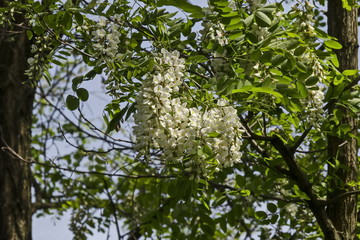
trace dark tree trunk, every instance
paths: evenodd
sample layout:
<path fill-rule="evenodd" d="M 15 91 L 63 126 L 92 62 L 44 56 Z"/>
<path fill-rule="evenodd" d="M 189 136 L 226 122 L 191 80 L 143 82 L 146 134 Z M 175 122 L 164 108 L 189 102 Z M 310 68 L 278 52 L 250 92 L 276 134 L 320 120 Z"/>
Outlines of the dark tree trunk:
<path fill-rule="evenodd" d="M 34 90 L 29 83 L 24 73 L 28 65 L 27 60 L 29 53 L 30 46 L 26 34 L 26 30 L 20 26 L 24 26 L 24 22 L 21 16 L 15 16 L 15 21 L 12 27 L 8 26 L 0 30 L 0 240 L 30 240 L 31 238 L 31 174 L 30 165 L 11 154 L 9 148 L 26 159 L 30 153 L 32 112 L 32 108 L 34 97 Z M 0 6 L 4 6 L 6 1 L 0 1 Z"/>
<path fill-rule="evenodd" d="M 342 49 L 336 51 L 340 65 L 338 70 L 342 71 L 346 69 L 358 69 L 358 10 L 354 8 L 353 10 L 348 11 L 343 8 L 341 0 L 328 0 L 328 31 L 329 35 L 336 37 L 343 47 Z M 329 136 L 328 144 L 329 150 L 329 160 L 335 163 L 336 159 L 341 165 L 337 170 L 329 166 L 328 172 L 330 177 L 328 199 L 332 199 L 342 193 L 356 190 L 356 187 L 349 186 L 350 181 L 357 183 L 358 179 L 358 165 L 357 142 L 355 138 L 341 138 Z M 357 215 L 357 194 L 349 194 L 344 197 L 338 198 L 327 207 L 327 213 L 342 240 L 352 240 L 356 238 Z M 357 135 L 357 120 L 352 112 L 344 107 L 336 106 L 336 99 L 330 106 L 330 112 L 336 108 L 340 110 L 343 114 L 343 118 L 340 124 L 348 124 L 351 128 L 353 134 Z"/>

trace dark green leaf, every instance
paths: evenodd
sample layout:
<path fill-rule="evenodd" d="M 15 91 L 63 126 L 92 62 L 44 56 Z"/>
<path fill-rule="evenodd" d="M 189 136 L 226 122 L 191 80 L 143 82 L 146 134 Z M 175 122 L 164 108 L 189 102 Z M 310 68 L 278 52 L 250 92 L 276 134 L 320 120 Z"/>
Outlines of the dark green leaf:
<path fill-rule="evenodd" d="M 79 87 L 77 86 L 82 83 L 84 78 L 83 76 L 79 76 L 75 77 L 72 81 L 72 87 L 73 91 L 77 91 L 75 90 Z"/>
<path fill-rule="evenodd" d="M 312 86 L 318 83 L 319 79 L 319 77 L 317 76 L 312 76 L 308 78 L 305 83 L 307 86 Z"/>
<path fill-rule="evenodd" d="M 277 205 L 276 205 L 273 203 L 269 203 L 267 204 L 267 208 L 271 213 L 275 213 L 277 210 Z"/>
<path fill-rule="evenodd" d="M 246 184 L 246 180 L 243 176 L 239 175 L 236 175 L 236 182 L 239 187 L 239 188 L 243 188 Z"/>
<path fill-rule="evenodd" d="M 264 13 L 260 11 L 256 11 L 255 14 L 255 20 L 257 24 L 261 27 L 268 27 L 270 26 L 272 22 L 270 18 Z"/>
<path fill-rule="evenodd" d="M 82 26 L 83 24 L 83 18 L 82 14 L 78 13 L 80 12 L 75 12 L 74 15 L 76 21 L 78 25 Z"/>
<path fill-rule="evenodd" d="M 66 30 L 70 30 L 72 26 L 72 16 L 69 12 L 65 12 L 64 16 L 63 17 L 62 24 Z"/>
<path fill-rule="evenodd" d="M 66 104 L 68 109 L 72 111 L 77 109 L 79 106 L 79 99 L 76 97 L 72 95 L 68 95 L 66 99 Z"/>
<path fill-rule="evenodd" d="M 114 130 L 119 130 L 119 125 L 123 118 L 123 117 L 127 111 L 129 107 L 129 104 L 128 104 L 118 112 L 114 114 L 114 115 L 109 123 L 107 127 L 106 133 L 109 133 Z"/>
<path fill-rule="evenodd" d="M 263 220 L 267 218 L 267 216 L 266 212 L 262 211 L 257 211 L 255 214 L 255 218 L 259 220 Z"/>
<path fill-rule="evenodd" d="M 306 98 L 308 95 L 308 91 L 304 83 L 297 81 L 299 82 L 296 82 L 297 89 L 299 92 L 302 98 Z"/>
<path fill-rule="evenodd" d="M 88 91 L 84 88 L 78 88 L 76 91 L 77 96 L 78 96 L 81 101 L 87 101 L 89 97 L 89 95 Z"/>

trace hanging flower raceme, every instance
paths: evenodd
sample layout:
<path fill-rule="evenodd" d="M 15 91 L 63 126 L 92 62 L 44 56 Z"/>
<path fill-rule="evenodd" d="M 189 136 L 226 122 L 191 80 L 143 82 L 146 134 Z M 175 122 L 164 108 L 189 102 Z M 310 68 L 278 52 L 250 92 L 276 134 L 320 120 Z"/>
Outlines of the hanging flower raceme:
<path fill-rule="evenodd" d="M 179 94 L 185 67 L 185 61 L 179 57 L 180 55 L 178 51 L 169 52 L 163 48 L 160 53 L 155 59 L 154 71 L 148 75 L 144 81 L 136 99 L 137 105 L 137 111 L 134 116 L 135 121 L 134 132 L 136 139 L 136 148 L 144 155 L 149 155 L 151 149 L 159 149 L 163 151 L 162 158 L 169 162 L 180 162 L 184 163 L 185 169 L 197 175 L 204 174 L 206 175 L 216 167 L 229 167 L 240 160 L 241 156 L 240 149 L 242 142 L 241 138 L 242 130 L 236 110 L 224 99 L 219 99 L 215 107 L 204 108 L 188 107 L 185 94 Z"/>
<path fill-rule="evenodd" d="M 120 58 L 120 54 L 118 54 L 118 46 L 120 42 L 119 24 L 121 21 L 119 15 L 115 15 L 112 22 L 108 23 L 105 18 L 100 18 L 98 23 L 96 24 L 95 28 L 92 32 L 93 39 L 95 43 L 93 45 L 94 49 L 98 51 L 100 55 L 109 58 L 112 62 L 116 58 Z"/>
<path fill-rule="evenodd" d="M 324 104 L 323 99 L 324 101 L 324 95 L 323 91 L 320 89 L 318 90 L 311 90 L 309 96 L 310 103 L 306 110 L 308 115 L 307 118 L 308 123 L 312 126 L 318 131 L 320 131 L 321 126 L 319 125 L 323 122 L 324 118 L 323 114 L 324 114 L 323 106 Z"/>

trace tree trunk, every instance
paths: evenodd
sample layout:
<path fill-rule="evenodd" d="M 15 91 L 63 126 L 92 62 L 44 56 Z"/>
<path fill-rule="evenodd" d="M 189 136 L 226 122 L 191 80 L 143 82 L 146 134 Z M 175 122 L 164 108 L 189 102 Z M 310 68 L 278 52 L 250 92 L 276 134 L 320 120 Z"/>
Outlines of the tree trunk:
<path fill-rule="evenodd" d="M 337 56 L 340 64 L 339 69 L 341 71 L 348 69 L 358 69 L 358 11 L 355 9 L 348 11 L 342 7 L 342 0 L 328 0 L 328 31 L 329 35 L 336 37 L 343 47 L 342 49 L 336 51 Z M 328 148 L 329 159 L 334 165 L 336 160 L 340 163 L 340 167 L 336 169 L 329 165 L 328 173 L 330 178 L 328 187 L 329 191 L 328 196 L 329 200 L 345 192 L 356 190 L 357 188 L 348 184 L 352 182 L 358 183 L 358 159 L 357 150 L 358 148 L 356 139 L 348 137 L 344 138 L 329 136 L 328 143 Z M 336 230 L 343 240 L 352 240 L 356 238 L 357 215 L 357 195 L 351 194 L 334 200 L 327 208 L 327 212 Z M 342 112 L 343 116 L 341 124 L 346 124 L 350 126 L 352 134 L 357 135 L 357 120 L 353 113 L 348 108 L 336 106 L 336 100 L 330 104 L 329 111 L 333 111 L 336 108 Z"/>
<path fill-rule="evenodd" d="M 26 159 L 30 155 L 32 112 L 32 108 L 34 97 L 34 90 L 29 83 L 24 73 L 28 65 L 27 60 L 30 53 L 30 45 L 26 35 L 26 30 L 22 27 L 24 23 L 22 16 L 15 16 L 15 27 L 7 26 L 0 31 L 0 240 L 31 240 L 31 234 L 32 217 L 31 208 L 31 174 L 30 165 L 16 157 L 14 154 L 10 154 L 9 148 Z M 6 1 L 0 1 L 0 7 L 4 5 Z"/>

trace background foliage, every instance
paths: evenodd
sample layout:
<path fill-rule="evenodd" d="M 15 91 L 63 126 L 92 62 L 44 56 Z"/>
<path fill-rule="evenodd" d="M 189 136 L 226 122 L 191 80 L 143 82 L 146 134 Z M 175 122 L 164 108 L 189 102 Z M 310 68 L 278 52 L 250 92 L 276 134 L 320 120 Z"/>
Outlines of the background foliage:
<path fill-rule="evenodd" d="M 349 126 L 342 123 L 343 115 L 338 109 L 332 110 L 326 106 L 332 101 L 351 110 L 350 114 L 357 117 L 360 100 L 357 88 L 350 80 L 358 75 L 358 70 L 338 71 L 339 62 L 333 50 L 341 49 L 342 45 L 324 31 L 325 19 L 321 6 L 324 2 L 293 2 L 290 11 L 285 11 L 281 2 L 211 0 L 205 8 L 186 1 L 159 0 L 127 1 L 66 1 L 46 0 L 45 1 L 12 1 L 0 10 L 2 24 L 8 24 L 14 14 L 23 13 L 29 21 L 27 34 L 33 43 L 27 74 L 38 87 L 34 119 L 33 161 L 36 216 L 72 210 L 70 228 L 77 239 L 84 239 L 95 231 L 106 232 L 110 225 L 116 224 L 119 239 L 131 239 L 156 237 L 160 239 L 224 239 L 228 238 L 257 239 L 320 239 L 323 235 L 308 204 L 312 201 L 325 201 L 328 192 L 327 184 L 332 178 L 327 174 L 328 164 L 335 168 L 343 167 L 328 161 L 326 135 L 337 136 L 346 139 L 354 136 Z M 161 57 L 160 50 L 179 51 L 179 57 L 185 61 L 185 72 L 182 79 L 181 94 L 188 108 L 195 107 L 202 111 L 213 107 L 218 98 L 226 99 L 237 112 L 242 131 L 241 160 L 230 167 L 214 164 L 214 146 L 199 146 L 195 157 L 191 155 L 179 162 L 162 159 L 162 147 L 154 148 L 146 155 L 139 155 L 134 151 L 135 137 L 126 138 L 136 109 L 138 94 L 146 78 L 151 78 L 155 63 L 154 57 Z M 86 109 L 88 99 L 92 97 L 90 84 L 101 78 L 107 94 L 111 99 L 103 111 L 104 125 L 98 125 Z M 185 171 L 185 163 L 202 156 L 220 171 Z M 219 138 L 222 133 L 212 133 L 211 138 Z M 345 8 L 353 3 L 344 1 Z"/>

